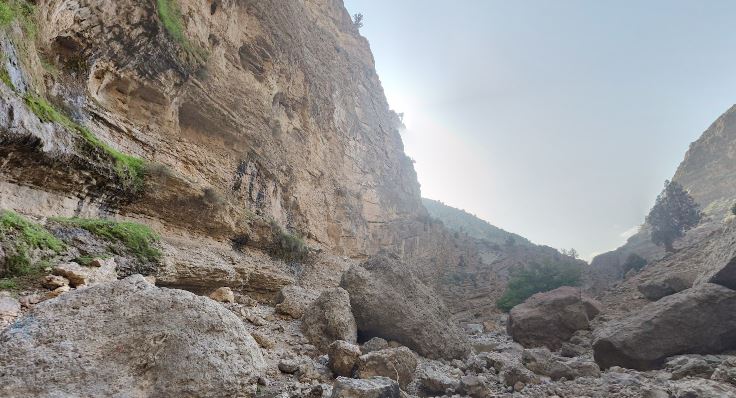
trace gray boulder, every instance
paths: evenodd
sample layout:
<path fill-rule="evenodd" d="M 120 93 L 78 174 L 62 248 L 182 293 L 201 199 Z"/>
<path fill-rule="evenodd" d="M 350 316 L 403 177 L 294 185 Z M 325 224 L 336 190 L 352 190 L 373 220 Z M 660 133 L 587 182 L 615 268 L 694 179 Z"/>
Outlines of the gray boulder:
<path fill-rule="evenodd" d="M 398 382 L 401 388 L 405 389 L 411 381 L 413 381 L 418 362 L 416 356 L 406 347 L 391 348 L 373 352 L 360 356 L 356 367 L 355 376 L 364 379 L 379 376 L 387 377 Z"/>
<path fill-rule="evenodd" d="M 537 374 L 547 376 L 554 380 L 558 380 L 564 378 L 568 380 L 572 380 L 578 377 L 596 377 L 600 376 L 600 369 L 593 361 L 580 358 L 570 359 L 559 357 L 553 354 L 546 348 L 525 349 L 522 356 L 522 361 L 525 367 Z"/>
<path fill-rule="evenodd" d="M 437 294 L 426 286 L 415 276 L 395 256 L 379 255 L 371 258 L 360 266 L 353 266 L 342 275 L 341 286 L 349 292 L 354 315 L 360 332 L 367 337 L 378 337 L 399 342 L 423 356 L 434 359 L 441 358 L 449 359 L 464 358 L 470 351 L 470 345 L 464 333 L 451 320 L 451 315 Z"/>
<path fill-rule="evenodd" d="M 385 377 L 375 377 L 368 379 L 354 379 L 343 377 L 338 377 L 332 391 L 331 398 L 400 398 L 401 396 L 399 385 L 395 381 Z"/>
<path fill-rule="evenodd" d="M 334 373 L 340 376 L 351 377 L 356 364 L 361 354 L 360 348 L 354 344 L 339 340 L 334 342 L 329 346 L 328 359 L 328 366 Z"/>
<path fill-rule="evenodd" d="M 507 325 L 507 331 L 514 340 L 526 347 L 538 347 L 545 346 L 552 350 L 557 350 L 579 330 L 589 329 L 591 320 L 600 312 L 600 305 L 594 300 L 581 292 L 579 288 L 569 287 L 562 287 L 548 292 L 534 294 L 524 302 L 512 308 L 509 314 Z"/>
<path fill-rule="evenodd" d="M 351 311 L 351 302 L 347 291 L 341 288 L 334 288 L 323 292 L 305 311 L 302 317 L 302 330 L 305 336 L 311 343 L 323 351 L 327 351 L 329 346 L 335 341 L 342 340 L 353 344 L 357 342 L 357 328 L 355 319 Z"/>
<path fill-rule="evenodd" d="M 428 396 L 438 396 L 445 395 L 448 391 L 453 392 L 458 388 L 460 381 L 456 376 L 451 375 L 444 371 L 427 366 L 418 372 L 417 373 L 417 386 L 421 393 Z"/>
<path fill-rule="evenodd" d="M 388 347 L 388 343 L 385 339 L 378 337 L 373 337 L 367 341 L 361 346 L 361 350 L 364 354 L 367 353 L 384 349 Z"/>
<path fill-rule="evenodd" d="M 736 347 L 736 291 L 716 284 L 705 283 L 647 305 L 626 318 L 608 322 L 596 331 L 593 346 L 595 361 L 604 369 L 613 366 L 618 366 L 643 370 L 659 367 L 668 357 L 680 354 L 701 354 L 718 353 Z"/>
<path fill-rule="evenodd" d="M 265 364 L 259 348 L 238 317 L 216 302 L 185 291 L 158 288 L 150 284 L 139 274 L 126 279 L 77 290 L 39 304 L 0 335 L 0 396 L 17 397 L 62 396 L 183 396 L 216 397 L 236 395 L 257 379 Z"/>
<path fill-rule="evenodd" d="M 637 288 L 643 296 L 650 300 L 655 301 L 667 296 L 674 294 L 692 287 L 693 281 L 689 275 L 681 273 L 677 273 L 656 278 L 638 285 Z"/>
<path fill-rule="evenodd" d="M 303 316 L 304 312 L 314 301 L 317 297 L 317 294 L 299 286 L 291 285 L 281 289 L 276 298 L 276 304 L 275 309 L 277 313 L 287 315 L 295 319 L 299 319 Z"/>

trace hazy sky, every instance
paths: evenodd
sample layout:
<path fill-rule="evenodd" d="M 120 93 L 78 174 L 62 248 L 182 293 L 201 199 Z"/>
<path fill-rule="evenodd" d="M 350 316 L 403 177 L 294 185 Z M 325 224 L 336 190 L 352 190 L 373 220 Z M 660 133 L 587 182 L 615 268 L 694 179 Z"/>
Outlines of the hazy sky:
<path fill-rule="evenodd" d="M 502 228 L 524 235 L 534 242 L 560 248 L 574 247 L 585 257 L 612 249 L 624 242 L 625 233 L 643 221 L 665 179 L 672 177 L 688 146 L 723 112 L 736 102 L 736 1 L 620 1 L 534 1 L 344 0 L 351 13 L 362 12 L 366 18 L 361 33 L 369 39 L 390 105 L 398 112 L 404 112 L 407 130 L 402 133 L 408 155 L 414 159 L 423 195 L 466 210 Z"/>

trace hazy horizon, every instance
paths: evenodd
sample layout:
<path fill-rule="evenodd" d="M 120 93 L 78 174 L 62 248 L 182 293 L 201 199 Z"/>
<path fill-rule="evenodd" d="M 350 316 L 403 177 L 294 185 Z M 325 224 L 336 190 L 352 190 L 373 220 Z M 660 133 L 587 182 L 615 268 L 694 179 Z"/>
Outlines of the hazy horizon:
<path fill-rule="evenodd" d="M 736 43 L 730 16 L 736 12 L 736 2 L 651 1 L 646 3 L 631 1 L 611 3 L 576 1 L 545 2 L 539 1 L 514 2 L 470 0 L 449 7 L 446 2 L 409 0 L 401 2 L 345 0 L 348 11 L 365 15 L 362 34 L 370 41 L 379 74 L 392 109 L 405 114 L 406 129 L 402 134 L 407 154 L 414 159 L 423 196 L 469 212 L 504 230 L 520 234 L 536 243 L 559 248 L 576 248 L 585 259 L 619 246 L 643 220 L 665 180 L 672 176 L 691 142 L 734 103 L 736 57 L 730 50 Z"/>

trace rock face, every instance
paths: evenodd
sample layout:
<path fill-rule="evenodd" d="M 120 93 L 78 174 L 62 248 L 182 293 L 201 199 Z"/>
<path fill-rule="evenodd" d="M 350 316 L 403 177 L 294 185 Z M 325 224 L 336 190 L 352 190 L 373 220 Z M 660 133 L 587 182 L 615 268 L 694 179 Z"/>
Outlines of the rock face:
<path fill-rule="evenodd" d="M 387 255 L 378 255 L 368 260 L 361 266 L 354 266 L 344 273 L 340 285 L 349 292 L 354 315 L 361 335 L 367 337 L 379 337 L 399 342 L 426 357 L 451 359 L 465 357 L 469 351 L 469 344 L 464 335 L 457 326 L 449 322 L 450 314 L 440 299 L 422 283 L 395 257 Z"/>
<path fill-rule="evenodd" d="M 598 303 L 586 295 L 582 294 L 579 288 L 567 287 L 562 287 L 551 291 L 535 294 L 523 303 L 516 306 L 510 311 L 507 326 L 507 330 L 513 339 L 526 347 L 536 347 L 545 346 L 553 350 L 559 349 L 564 341 L 569 340 L 577 330 L 588 329 L 590 320 L 594 318 L 600 311 Z"/>
<path fill-rule="evenodd" d="M 650 369 L 660 366 L 666 358 L 674 355 L 690 353 L 699 354 L 718 353 L 736 346 L 736 291 L 714 284 L 706 283 L 662 299 L 644 307 L 625 318 L 609 322 L 595 332 L 596 338 L 593 345 L 595 360 L 603 368 L 618 366 L 636 369 Z"/>
<path fill-rule="evenodd" d="M 360 356 L 357 363 L 355 373 L 358 378 L 367 379 L 376 376 L 380 376 L 387 377 L 398 382 L 402 389 L 405 389 L 414 378 L 414 374 L 417 367 L 417 359 L 413 353 L 407 347 L 401 347 L 397 348 L 391 348 L 373 352 Z"/>
<path fill-rule="evenodd" d="M 236 394 L 256 379 L 265 364 L 257 345 L 238 318 L 215 302 L 183 291 L 156 288 L 145 281 L 142 276 L 136 275 L 123 280 L 79 290 L 40 304 L 0 335 L 0 395 L 18 397 L 65 395 L 70 392 L 82 396 L 191 396 L 214 397 Z"/>
<path fill-rule="evenodd" d="M 357 342 L 357 328 L 355 319 L 352 314 L 350 298 L 347 292 L 341 288 L 335 288 L 322 293 L 305 312 L 302 318 L 302 331 L 309 341 L 324 352 L 334 341 L 341 340 L 351 343 Z"/>
<path fill-rule="evenodd" d="M 733 184 L 734 172 L 733 164 L 736 157 L 736 106 L 732 106 L 713 123 L 689 148 L 672 179 L 684 187 L 709 217 L 702 221 L 699 227 L 690 231 L 680 240 L 679 245 L 684 248 L 705 238 L 709 232 L 720 227 L 720 222 L 730 211 L 736 192 L 736 185 Z M 663 249 L 656 246 L 650 241 L 650 226 L 644 225 L 640 232 L 630 238 L 625 245 L 611 252 L 605 253 L 593 259 L 591 263 L 591 286 L 596 292 L 600 292 L 622 278 L 624 272 L 622 266 L 629 253 L 636 252 L 651 262 L 661 259 L 665 256 Z M 723 266 L 734 257 L 732 247 L 720 252 L 708 252 L 718 256 L 723 256 Z M 709 267 L 709 261 L 701 262 L 690 263 L 691 267 L 699 268 L 704 265 Z M 719 272 L 717 266 L 705 280 Z"/>

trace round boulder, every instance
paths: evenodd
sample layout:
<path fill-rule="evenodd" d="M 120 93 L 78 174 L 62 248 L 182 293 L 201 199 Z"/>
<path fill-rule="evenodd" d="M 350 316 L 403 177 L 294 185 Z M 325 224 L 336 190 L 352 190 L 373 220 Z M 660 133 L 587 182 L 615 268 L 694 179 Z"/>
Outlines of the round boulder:
<path fill-rule="evenodd" d="M 564 342 L 568 341 L 577 330 L 589 329 L 591 320 L 600 312 L 600 305 L 594 300 L 581 292 L 579 288 L 569 287 L 562 287 L 548 292 L 534 294 L 524 302 L 512 308 L 509 314 L 507 329 L 510 336 L 517 342 L 526 347 L 538 347 L 545 346 L 552 350 L 558 350 Z"/>
<path fill-rule="evenodd" d="M 24 397 L 73 395 L 78 396 L 185 396 L 216 397 L 236 395 L 257 379 L 265 364 L 258 346 L 237 316 L 212 300 L 179 290 L 158 288 L 150 284 L 139 274 L 125 279 L 78 290 L 39 304 L 0 335 L 0 396 Z"/>

